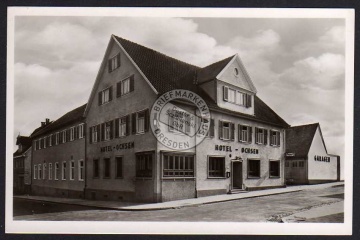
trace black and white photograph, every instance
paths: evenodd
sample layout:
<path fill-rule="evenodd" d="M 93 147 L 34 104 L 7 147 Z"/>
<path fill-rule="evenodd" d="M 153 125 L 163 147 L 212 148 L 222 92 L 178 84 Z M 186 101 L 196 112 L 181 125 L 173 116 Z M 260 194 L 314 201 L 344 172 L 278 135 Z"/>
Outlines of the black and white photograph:
<path fill-rule="evenodd" d="M 9 7 L 8 11 L 6 204 L 6 232 L 11 233 L 32 233 L 213 234 L 352 235 L 354 48 L 354 10 L 344 9 L 158 8 L 66 8 Z"/>

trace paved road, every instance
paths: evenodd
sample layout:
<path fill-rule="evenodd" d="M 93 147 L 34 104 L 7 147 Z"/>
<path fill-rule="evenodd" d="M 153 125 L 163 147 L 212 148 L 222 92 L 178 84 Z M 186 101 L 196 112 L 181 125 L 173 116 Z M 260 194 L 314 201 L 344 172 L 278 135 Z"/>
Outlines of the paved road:
<path fill-rule="evenodd" d="M 76 220 L 97 221 L 215 221 L 219 222 L 223 221 L 248 222 L 262 222 L 271 221 L 276 222 L 280 221 L 282 217 L 290 215 L 296 212 L 308 209 L 315 206 L 319 206 L 344 200 L 344 186 L 330 188 L 307 190 L 299 192 L 237 200 L 228 202 L 216 203 L 198 206 L 175 209 L 151 211 L 134 211 L 98 210 L 94 209 L 92 210 L 82 209 L 79 207 L 71 206 L 75 209 L 69 209 L 62 204 L 48 208 L 35 210 L 35 214 L 31 214 L 31 205 L 25 205 L 15 200 L 14 211 L 17 215 L 13 220 L 43 220 L 72 221 Z M 343 215 L 339 216 L 313 220 L 317 222 L 330 222 L 336 219 L 336 222 L 343 222 Z M 27 215 L 19 215 L 22 213 Z"/>

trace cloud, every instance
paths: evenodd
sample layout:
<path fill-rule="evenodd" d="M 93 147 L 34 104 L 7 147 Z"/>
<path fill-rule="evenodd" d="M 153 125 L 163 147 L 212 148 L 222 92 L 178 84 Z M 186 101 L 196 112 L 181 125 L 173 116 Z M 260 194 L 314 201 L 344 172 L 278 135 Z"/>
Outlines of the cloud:
<path fill-rule="evenodd" d="M 345 66 L 345 60 L 343 55 L 330 53 L 325 53 L 317 57 L 310 57 L 295 62 L 292 67 L 284 71 L 279 77 L 279 82 L 282 86 L 286 86 L 289 88 L 313 88 L 330 90 L 335 89 L 344 88 Z"/>
<path fill-rule="evenodd" d="M 334 26 L 325 31 L 316 41 L 307 41 L 293 47 L 293 50 L 295 54 L 301 57 L 311 55 L 316 56 L 324 52 L 328 51 L 340 54 L 344 54 L 345 46 L 345 26 Z"/>
<path fill-rule="evenodd" d="M 202 67 L 238 53 L 258 90 L 258 95 L 282 117 L 292 125 L 320 122 L 321 126 L 330 148 L 336 153 L 344 150 L 336 146 L 335 141 L 343 141 L 344 99 L 344 26 L 335 25 L 322 31 L 312 31 L 310 36 L 305 27 L 302 28 L 301 35 L 302 39 L 311 39 L 304 42 L 289 38 L 287 29 L 295 27 L 290 22 L 282 25 L 278 22 L 282 27 L 277 27 L 278 31 L 270 26 L 264 27 L 249 28 L 247 32 L 241 31 L 240 23 L 235 35 L 232 28 L 222 28 L 222 34 L 231 31 L 231 39 L 220 44 L 213 35 L 200 32 L 198 24 L 191 19 L 173 18 L 135 18 L 113 17 L 16 17 L 15 44 L 15 133 L 30 134 L 46 118 L 53 120 L 87 101 L 108 42 L 112 33 L 186 62 Z M 306 26 L 299 19 L 296 26 Z"/>

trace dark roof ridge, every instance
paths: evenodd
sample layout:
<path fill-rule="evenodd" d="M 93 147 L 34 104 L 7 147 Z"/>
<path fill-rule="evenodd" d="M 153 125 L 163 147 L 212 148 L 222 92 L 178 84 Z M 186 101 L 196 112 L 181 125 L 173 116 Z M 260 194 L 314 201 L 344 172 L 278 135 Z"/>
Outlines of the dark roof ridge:
<path fill-rule="evenodd" d="M 79 114 L 79 116 L 71 116 L 71 114 L 74 114 L 82 108 L 85 110 L 85 106 L 88 104 L 86 103 L 82 105 L 71 110 L 67 112 L 57 119 L 35 133 L 32 134 L 31 137 L 36 137 L 43 134 L 47 133 L 48 131 L 55 130 L 64 126 L 70 123 L 83 117 L 83 113 Z M 70 118 L 71 119 L 64 120 L 67 117 L 75 117 L 74 119 Z"/>
<path fill-rule="evenodd" d="M 232 55 L 228 57 L 222 59 L 208 65 L 202 68 L 200 69 L 202 69 L 213 66 L 214 65 L 219 64 L 219 63 L 224 61 L 225 63 L 225 60 L 229 60 L 229 61 L 234 57 L 237 55 L 235 54 L 233 55 Z"/>
<path fill-rule="evenodd" d="M 157 54 L 162 55 L 164 57 L 169 58 L 183 64 L 186 64 L 199 69 L 201 68 L 197 66 L 186 62 L 170 56 L 156 50 L 151 48 L 137 43 L 127 39 L 122 38 L 114 34 L 111 34 L 118 39 L 122 39 L 120 40 L 126 41 L 130 43 L 144 48 L 150 51 L 152 51 Z"/>

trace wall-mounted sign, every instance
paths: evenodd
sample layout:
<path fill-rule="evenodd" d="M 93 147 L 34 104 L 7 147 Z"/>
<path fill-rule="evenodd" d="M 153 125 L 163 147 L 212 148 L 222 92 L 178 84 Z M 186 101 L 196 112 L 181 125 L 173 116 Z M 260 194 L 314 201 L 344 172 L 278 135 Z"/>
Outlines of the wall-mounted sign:
<path fill-rule="evenodd" d="M 254 154 L 258 154 L 259 153 L 258 149 L 250 148 L 241 148 L 241 152 L 243 153 Z"/>
<path fill-rule="evenodd" d="M 314 158 L 315 161 L 330 162 L 330 157 L 325 156 L 321 156 L 315 155 Z"/>
<path fill-rule="evenodd" d="M 114 146 L 105 146 L 100 148 L 100 152 L 110 152 L 114 150 L 114 151 L 116 150 L 129 149 L 134 148 L 134 142 L 127 142 L 129 143 L 124 143 L 118 144 Z"/>
<path fill-rule="evenodd" d="M 295 155 L 295 153 L 286 153 L 284 154 L 288 157 L 294 157 Z"/>
<path fill-rule="evenodd" d="M 215 150 L 220 151 L 232 152 L 231 147 L 232 146 L 219 145 L 215 145 Z"/>

